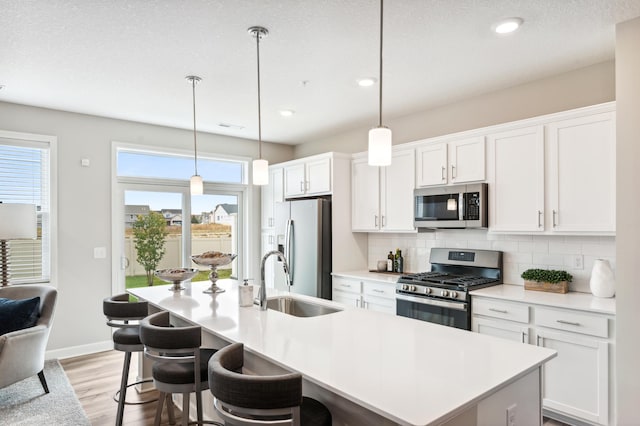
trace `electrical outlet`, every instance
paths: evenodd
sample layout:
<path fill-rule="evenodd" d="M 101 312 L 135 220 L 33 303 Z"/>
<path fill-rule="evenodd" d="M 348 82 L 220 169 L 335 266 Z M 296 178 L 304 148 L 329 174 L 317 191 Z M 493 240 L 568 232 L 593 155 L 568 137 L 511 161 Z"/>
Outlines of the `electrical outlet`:
<path fill-rule="evenodd" d="M 518 405 L 514 404 L 507 408 L 507 423 L 506 421 L 507 426 L 516 426 L 516 410 L 517 406 Z"/>
<path fill-rule="evenodd" d="M 584 268 L 583 257 L 583 255 L 576 255 L 573 257 L 572 268 L 572 269 L 581 270 Z"/>

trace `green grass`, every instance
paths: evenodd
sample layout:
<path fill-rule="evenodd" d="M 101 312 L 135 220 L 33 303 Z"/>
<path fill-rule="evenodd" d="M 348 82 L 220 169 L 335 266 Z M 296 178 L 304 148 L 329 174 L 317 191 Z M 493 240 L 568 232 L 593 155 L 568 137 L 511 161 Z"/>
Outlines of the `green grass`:
<path fill-rule="evenodd" d="M 134 276 L 127 276 L 126 279 L 125 286 L 127 289 L 132 288 L 144 287 L 148 286 L 147 281 L 146 275 L 138 275 Z M 200 271 L 191 281 L 205 281 L 209 280 L 209 271 Z M 231 275 L 231 269 L 224 269 L 222 270 L 218 270 L 218 278 L 220 279 L 229 278 Z M 169 283 L 163 281 L 158 278 L 154 276 L 153 285 L 165 285 Z"/>

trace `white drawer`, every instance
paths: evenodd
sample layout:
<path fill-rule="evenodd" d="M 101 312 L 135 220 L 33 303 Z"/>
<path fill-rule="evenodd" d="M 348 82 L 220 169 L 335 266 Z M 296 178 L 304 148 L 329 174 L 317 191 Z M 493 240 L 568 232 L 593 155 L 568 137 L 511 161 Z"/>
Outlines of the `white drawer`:
<path fill-rule="evenodd" d="M 395 285 L 368 281 L 363 281 L 363 294 L 378 297 L 395 299 Z"/>
<path fill-rule="evenodd" d="M 332 287 L 333 289 L 345 292 L 361 293 L 361 282 L 358 280 L 348 279 L 341 277 L 336 277 L 334 276 L 332 280 Z"/>
<path fill-rule="evenodd" d="M 561 310 L 539 307 L 535 307 L 535 324 L 541 326 L 584 334 L 592 335 L 607 338 L 608 336 L 608 321 L 606 317 L 573 311 Z"/>
<path fill-rule="evenodd" d="M 496 300 L 473 297 L 472 302 L 472 313 L 485 316 L 524 323 L 529 323 L 529 308 L 527 305 L 505 302 Z"/>

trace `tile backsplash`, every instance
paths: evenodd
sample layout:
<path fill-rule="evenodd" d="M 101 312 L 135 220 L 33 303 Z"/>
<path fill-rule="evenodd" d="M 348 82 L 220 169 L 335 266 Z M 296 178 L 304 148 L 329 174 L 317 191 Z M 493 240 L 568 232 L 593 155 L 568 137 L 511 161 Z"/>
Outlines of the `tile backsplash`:
<path fill-rule="evenodd" d="M 440 230 L 415 234 L 369 234 L 368 243 L 368 269 L 375 269 L 377 261 L 386 259 L 389 251 L 402 250 L 406 272 L 421 272 L 430 270 L 429 255 L 431 247 L 469 248 L 478 249 L 500 250 L 504 252 L 504 283 L 523 285 L 523 281 L 520 276 L 523 271 L 530 268 L 553 269 L 565 270 L 574 276 L 570 287 L 571 291 L 590 292 L 589 281 L 594 259 L 608 259 L 615 274 L 615 237 L 585 236 L 525 235 L 492 234 L 485 230 L 464 230 Z"/>

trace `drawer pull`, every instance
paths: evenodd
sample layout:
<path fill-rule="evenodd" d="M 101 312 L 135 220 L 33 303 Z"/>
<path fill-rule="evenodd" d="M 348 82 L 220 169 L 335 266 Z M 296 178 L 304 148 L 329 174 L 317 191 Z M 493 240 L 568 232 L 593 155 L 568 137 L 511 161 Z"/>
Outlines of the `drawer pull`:
<path fill-rule="evenodd" d="M 373 289 L 374 292 L 380 293 L 384 293 L 384 291 L 379 289 Z"/>
<path fill-rule="evenodd" d="M 574 322 L 563 320 L 556 320 L 558 323 L 568 325 L 576 326 L 580 326 L 580 323 L 576 322 Z"/>
<path fill-rule="evenodd" d="M 346 288 L 350 288 L 352 287 L 348 284 L 338 284 L 342 287 Z"/>
<path fill-rule="evenodd" d="M 508 312 L 507 310 L 503 310 L 494 308 L 489 308 L 490 311 L 496 312 L 504 314 L 507 314 Z"/>

